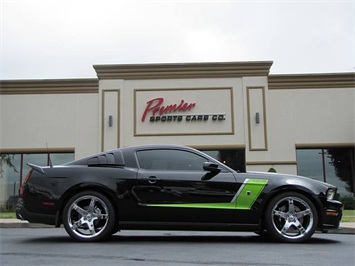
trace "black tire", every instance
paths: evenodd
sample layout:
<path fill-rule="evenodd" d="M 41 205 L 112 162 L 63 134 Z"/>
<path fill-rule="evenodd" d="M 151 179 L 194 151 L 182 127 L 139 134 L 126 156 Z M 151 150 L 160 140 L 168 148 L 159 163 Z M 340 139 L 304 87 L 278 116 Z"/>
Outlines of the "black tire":
<path fill-rule="evenodd" d="M 65 229 L 70 236 L 79 241 L 83 241 L 87 242 L 94 241 L 101 241 L 108 237 L 114 229 L 115 223 L 115 212 L 112 203 L 103 194 L 93 191 L 84 191 L 72 197 L 66 204 L 63 211 L 63 222 Z"/>
<path fill-rule="evenodd" d="M 318 216 L 315 206 L 306 196 L 296 192 L 285 192 L 273 198 L 267 207 L 265 215 L 265 221 L 266 229 L 274 239 L 283 242 L 295 243 L 307 241 L 313 234 L 317 228 Z"/>
<path fill-rule="evenodd" d="M 254 231 L 255 234 L 260 236 L 261 237 L 267 237 L 271 235 L 267 232 L 269 231 L 263 230 L 255 232 Z"/>

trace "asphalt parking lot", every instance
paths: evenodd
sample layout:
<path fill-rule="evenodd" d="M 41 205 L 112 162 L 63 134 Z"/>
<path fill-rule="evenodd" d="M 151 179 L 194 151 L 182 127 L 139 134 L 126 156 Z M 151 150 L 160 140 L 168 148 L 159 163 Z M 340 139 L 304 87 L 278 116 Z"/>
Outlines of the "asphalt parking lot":
<path fill-rule="evenodd" d="M 28 221 L 23 221 L 16 219 L 0 219 L 0 228 L 53 228 L 53 226 L 49 226 L 41 224 L 33 224 L 26 222 Z M 329 233 L 336 234 L 355 234 L 355 223 L 345 222 L 347 223 L 341 223 L 339 229 L 331 230 L 329 230 Z"/>
<path fill-rule="evenodd" d="M 284 265 L 289 266 L 308 265 L 354 265 L 354 258 L 355 240 L 353 234 L 315 234 L 309 242 L 300 244 L 284 244 L 274 242 L 268 238 L 260 237 L 253 233 L 192 232 L 158 231 L 124 231 L 113 236 L 105 242 L 95 243 L 86 243 L 76 242 L 68 236 L 63 228 L 0 228 L 1 240 L 0 266 L 24 265 L 31 266 L 50 265 L 54 266 L 81 265 L 89 266 L 94 265 L 141 265 L 145 266 L 162 265 L 166 266 L 187 265 L 249 265 Z"/>

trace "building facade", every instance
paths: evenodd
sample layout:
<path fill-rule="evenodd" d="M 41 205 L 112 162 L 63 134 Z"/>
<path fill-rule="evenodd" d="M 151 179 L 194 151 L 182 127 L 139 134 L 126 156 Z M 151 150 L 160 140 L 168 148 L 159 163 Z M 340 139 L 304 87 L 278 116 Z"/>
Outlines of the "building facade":
<path fill-rule="evenodd" d="M 34 80 L 2 80 L 0 91 L 0 170 L 0 206 L 4 206 L 17 198 L 18 190 L 28 171 L 27 162 L 43 165 L 49 164 L 49 158 L 55 165 L 105 150 L 132 145 L 157 143 L 186 145 L 205 151 L 237 170 L 275 171 L 284 173 L 304 175 L 338 185 L 340 194 L 354 193 L 355 105 L 355 94 L 354 73 L 269 75 L 272 61 L 255 62 L 112 65 L 94 65 L 98 79 Z"/>

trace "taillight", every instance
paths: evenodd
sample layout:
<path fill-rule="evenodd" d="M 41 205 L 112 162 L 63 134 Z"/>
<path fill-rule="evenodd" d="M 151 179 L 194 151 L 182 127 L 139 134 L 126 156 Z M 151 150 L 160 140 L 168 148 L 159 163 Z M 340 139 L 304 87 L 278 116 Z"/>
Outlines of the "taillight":
<path fill-rule="evenodd" d="M 25 186 L 28 182 L 32 174 L 32 170 L 30 170 L 30 171 L 26 176 L 24 181 L 20 188 L 19 195 L 22 199 L 24 195 Z"/>

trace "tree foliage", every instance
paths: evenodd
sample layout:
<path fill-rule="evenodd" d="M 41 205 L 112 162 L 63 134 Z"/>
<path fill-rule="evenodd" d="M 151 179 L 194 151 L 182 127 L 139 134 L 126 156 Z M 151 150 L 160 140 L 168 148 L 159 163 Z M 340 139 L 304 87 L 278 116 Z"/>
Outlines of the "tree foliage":
<path fill-rule="evenodd" d="M 5 164 L 6 165 L 11 168 L 13 168 L 15 172 L 18 172 L 14 164 L 13 165 L 14 155 L 12 154 L 0 154 L 0 178 L 3 178 L 4 168 Z"/>
<path fill-rule="evenodd" d="M 343 149 L 335 148 L 329 148 L 331 149 L 327 149 L 331 163 L 334 166 L 336 175 L 338 176 L 338 178 L 346 183 L 346 188 L 349 192 L 354 193 L 355 191 L 355 170 L 354 153 L 355 149 L 353 148 L 347 148 Z"/>

